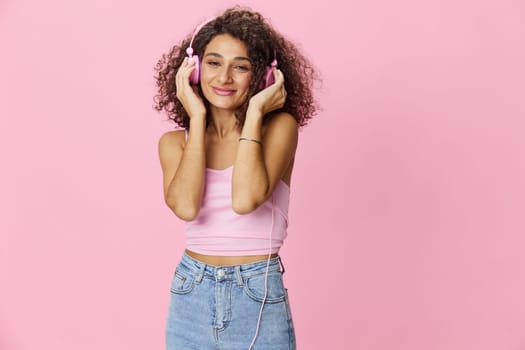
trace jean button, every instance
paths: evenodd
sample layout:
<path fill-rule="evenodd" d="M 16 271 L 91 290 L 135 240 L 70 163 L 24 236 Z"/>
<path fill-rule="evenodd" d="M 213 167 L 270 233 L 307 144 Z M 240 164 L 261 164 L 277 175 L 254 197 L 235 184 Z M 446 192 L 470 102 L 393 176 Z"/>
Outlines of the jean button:
<path fill-rule="evenodd" d="M 225 271 L 223 269 L 219 269 L 218 271 L 217 269 L 217 275 L 219 279 L 223 278 L 225 275 Z"/>

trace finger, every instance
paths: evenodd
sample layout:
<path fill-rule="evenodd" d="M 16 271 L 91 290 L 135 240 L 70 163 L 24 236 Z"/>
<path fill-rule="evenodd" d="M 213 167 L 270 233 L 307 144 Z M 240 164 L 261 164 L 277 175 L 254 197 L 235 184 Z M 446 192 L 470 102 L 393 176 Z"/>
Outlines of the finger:
<path fill-rule="evenodd" d="M 274 75 L 276 79 L 275 79 L 277 83 L 283 84 L 284 82 L 284 76 L 281 70 L 274 68 Z"/>
<path fill-rule="evenodd" d="M 179 67 L 177 71 L 176 78 L 176 84 L 178 90 L 181 86 L 181 77 L 183 73 L 184 68 L 187 64 L 188 57 L 185 57 L 183 60 L 182 64 Z"/>
<path fill-rule="evenodd" d="M 188 58 L 185 58 L 184 62 L 183 60 L 183 65 L 180 67 L 177 75 L 177 79 L 176 83 L 178 87 L 176 88 L 186 87 L 186 88 L 190 87 L 190 85 L 189 78 L 192 72 L 195 68 L 195 62 L 190 60 L 189 61 L 188 63 Z"/>
<path fill-rule="evenodd" d="M 178 74 L 183 76 L 187 74 L 188 76 L 191 72 L 195 67 L 195 62 L 187 57 L 185 57 L 180 67 L 179 66 Z"/>

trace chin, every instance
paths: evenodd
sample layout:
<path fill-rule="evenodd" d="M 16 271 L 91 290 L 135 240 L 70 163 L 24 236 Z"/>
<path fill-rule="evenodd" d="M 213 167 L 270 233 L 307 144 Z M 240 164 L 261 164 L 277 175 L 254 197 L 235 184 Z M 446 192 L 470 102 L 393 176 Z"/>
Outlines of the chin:
<path fill-rule="evenodd" d="M 237 101 L 233 101 L 223 98 L 216 98 L 215 96 L 211 96 L 211 99 L 206 96 L 205 96 L 210 106 L 211 107 L 222 110 L 226 110 L 234 112 L 235 111 L 243 104 Z"/>

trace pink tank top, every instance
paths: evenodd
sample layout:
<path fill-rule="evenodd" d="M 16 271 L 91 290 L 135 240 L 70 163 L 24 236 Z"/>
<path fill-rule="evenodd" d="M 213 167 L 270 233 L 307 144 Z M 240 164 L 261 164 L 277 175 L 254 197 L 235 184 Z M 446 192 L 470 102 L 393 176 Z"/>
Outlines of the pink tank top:
<path fill-rule="evenodd" d="M 290 188 L 284 181 L 279 181 L 271 197 L 251 213 L 241 215 L 234 212 L 232 208 L 232 183 L 233 165 L 228 168 L 221 170 L 206 168 L 205 173 L 205 186 L 203 198 L 200 210 L 197 216 L 194 220 L 186 222 L 185 227 L 186 244 L 188 249 L 201 254 L 227 256 L 254 255 L 263 255 L 278 252 L 287 234 Z"/>

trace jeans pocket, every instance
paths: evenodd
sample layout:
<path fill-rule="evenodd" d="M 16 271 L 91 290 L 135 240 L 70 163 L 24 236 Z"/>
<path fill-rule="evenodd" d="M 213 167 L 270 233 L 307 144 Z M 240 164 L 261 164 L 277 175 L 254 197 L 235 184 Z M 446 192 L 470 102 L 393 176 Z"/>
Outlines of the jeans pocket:
<path fill-rule="evenodd" d="M 177 268 L 173 276 L 170 289 L 172 293 L 177 294 L 185 294 L 189 293 L 193 289 L 194 283 L 194 276 L 190 273 L 178 268 Z"/>
<path fill-rule="evenodd" d="M 281 272 L 269 272 L 267 278 L 267 293 L 265 303 L 274 303 L 283 302 L 285 299 L 285 290 L 283 285 L 282 274 Z M 254 275 L 244 279 L 244 283 L 243 290 L 246 295 L 253 300 L 259 302 L 263 302 L 265 294 L 265 272 L 260 274 Z"/>

